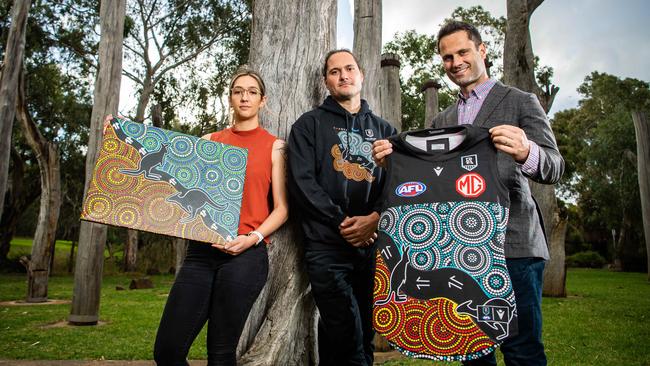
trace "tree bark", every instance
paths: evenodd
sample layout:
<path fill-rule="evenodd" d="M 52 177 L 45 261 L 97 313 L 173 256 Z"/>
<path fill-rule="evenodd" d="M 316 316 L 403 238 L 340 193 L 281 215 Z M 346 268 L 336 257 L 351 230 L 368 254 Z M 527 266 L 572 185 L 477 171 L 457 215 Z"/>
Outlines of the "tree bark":
<path fill-rule="evenodd" d="M 28 277 L 27 302 L 47 302 L 48 282 L 56 237 L 56 232 L 61 203 L 61 190 L 60 163 L 58 149 L 56 144 L 45 139 L 29 114 L 25 94 L 24 73 L 22 71 L 18 88 L 17 109 L 17 116 L 21 123 L 24 130 L 26 139 L 37 159 L 40 173 L 41 196 L 39 213 L 37 225 L 33 240 L 32 250 L 27 273 Z"/>
<path fill-rule="evenodd" d="M 394 126 L 399 133 L 402 129 L 401 94 L 400 79 L 399 77 L 400 63 L 398 55 L 391 53 L 386 53 L 381 55 L 381 81 L 380 92 L 382 112 L 381 116 Z"/>
<path fill-rule="evenodd" d="M 2 69 L 0 76 L 0 217 L 2 217 L 5 195 L 7 188 L 9 163 L 10 157 L 12 129 L 15 117 L 16 107 L 17 92 L 19 81 L 19 76 L 23 61 L 25 44 L 25 37 L 28 14 L 31 4 L 31 0 L 15 0 L 11 12 L 12 22 L 9 30 Z"/>
<path fill-rule="evenodd" d="M 544 0 L 507 0 L 507 25 L 504 46 L 504 56 L 503 60 L 504 68 L 504 83 L 515 86 L 525 91 L 534 93 L 538 98 L 544 110 L 548 113 L 553 103 L 554 97 L 560 89 L 553 85 L 547 85 L 547 90 L 543 90 L 537 83 L 534 72 L 535 64 L 529 27 L 531 15 Z"/>
<path fill-rule="evenodd" d="M 264 127 L 283 140 L 287 138 L 292 124 L 301 114 L 320 104 L 326 95 L 322 76 L 320 72 L 326 52 L 335 47 L 336 15 L 336 1 L 267 0 L 253 2 L 253 22 L 251 38 L 250 64 L 265 78 L 269 99 L 262 120 Z M 239 365 L 312 365 L 317 363 L 315 315 L 315 308 L 306 272 L 296 217 L 291 217 L 288 223 L 273 235 L 269 250 L 270 267 L 268 281 L 251 312 L 238 349 Z"/>
<path fill-rule="evenodd" d="M 554 297 L 566 297 L 566 275 L 565 252 L 565 238 L 568 226 L 568 220 L 562 217 L 556 212 L 553 219 L 553 225 L 552 236 L 550 239 L 550 260 L 546 263 L 543 280 L 543 295 Z"/>
<path fill-rule="evenodd" d="M 376 115 L 383 116 L 380 93 L 381 75 L 382 22 L 382 4 L 381 0 L 354 0 L 354 51 L 358 58 L 364 74 L 364 81 L 361 96 L 368 102 L 371 109 Z"/>
<path fill-rule="evenodd" d="M 101 147 L 103 124 L 104 117 L 108 114 L 117 114 L 122 66 L 122 48 L 126 0 L 102 0 L 100 6 L 100 21 L 101 35 L 99 49 L 99 67 L 94 90 L 94 103 L 91 117 L 89 142 L 86 160 L 86 171 L 84 197 L 87 192 L 94 166 Z M 99 319 L 99 309 L 103 264 L 103 253 L 106 240 L 106 226 L 83 221 L 80 228 L 80 232 L 75 270 L 75 277 L 71 313 L 68 319 L 71 324 L 82 325 L 96 324 Z"/>
<path fill-rule="evenodd" d="M 26 200 L 24 196 L 24 181 L 25 165 L 19 153 L 15 148 L 11 147 L 10 151 L 13 164 L 12 174 L 12 178 L 7 190 L 5 202 L 5 206 L 0 223 L 2 230 L 0 233 L 0 263 L 8 261 L 7 256 L 10 249 L 10 243 L 14 235 L 18 220 L 26 207 L 30 204 L 32 200 Z"/>
<path fill-rule="evenodd" d="M 648 279 L 650 282 L 650 123 L 648 120 L 647 114 L 639 111 L 633 111 L 632 116 L 635 128 L 637 147 L 637 165 L 640 194 L 642 210 L 642 215 L 645 241 L 646 245 L 646 251 L 648 270 Z"/>
<path fill-rule="evenodd" d="M 504 82 L 525 91 L 536 94 L 546 113 L 551 108 L 553 96 L 546 94 L 537 84 L 534 72 L 534 57 L 529 29 L 530 17 L 535 10 L 544 0 L 507 0 L 507 25 L 504 48 Z M 555 238 L 559 240 L 558 236 L 553 233 L 553 219 L 558 209 L 554 186 L 539 184 L 529 180 L 529 185 L 541 212 L 544 223 L 544 229 L 550 249 L 564 251 L 564 237 L 560 242 L 554 243 L 550 242 Z M 544 277 L 546 278 L 563 282 L 544 284 L 552 288 L 564 288 L 565 266 L 548 266 L 546 271 L 557 270 L 562 272 Z M 551 252 L 551 257 L 559 255 Z M 555 93 L 559 90 L 555 88 Z"/>

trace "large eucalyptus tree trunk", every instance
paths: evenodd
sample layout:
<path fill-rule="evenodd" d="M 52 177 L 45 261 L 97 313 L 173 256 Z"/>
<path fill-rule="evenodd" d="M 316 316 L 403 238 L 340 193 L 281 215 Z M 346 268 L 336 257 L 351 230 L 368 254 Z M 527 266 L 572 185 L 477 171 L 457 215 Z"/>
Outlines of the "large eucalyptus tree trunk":
<path fill-rule="evenodd" d="M 53 254 L 56 237 L 56 232 L 61 203 L 61 190 L 60 163 L 57 145 L 43 137 L 28 111 L 25 95 L 24 73 L 22 71 L 18 88 L 17 109 L 17 117 L 21 122 L 26 140 L 35 154 L 39 166 L 41 191 L 40 206 L 37 225 L 33 240 L 32 251 L 27 270 L 28 277 L 27 302 L 43 302 L 47 301 L 50 266 Z"/>
<path fill-rule="evenodd" d="M 12 20 L 8 35 L 4 58 L 0 74 L 0 216 L 1 218 L 4 205 L 5 193 L 7 188 L 8 174 L 11 145 L 11 138 L 16 109 L 17 92 L 19 80 L 19 75 L 22 65 L 24 56 L 26 25 L 31 2 L 30 0 L 15 0 L 11 12 L 11 18 Z"/>
<path fill-rule="evenodd" d="M 504 48 L 504 82 L 519 89 L 536 94 L 542 106 L 547 113 L 551 107 L 555 95 L 560 88 L 549 86 L 550 90 L 542 90 L 537 84 L 534 71 L 534 57 L 529 29 L 530 17 L 535 10 L 544 0 L 507 0 L 507 25 Z M 529 180 L 532 193 L 540 209 L 544 223 L 544 229 L 550 250 L 557 253 L 550 252 L 551 257 L 546 270 L 561 271 L 551 276 L 545 275 L 543 294 L 565 293 L 565 268 L 564 263 L 556 264 L 552 262 L 565 257 L 564 237 L 553 234 L 554 218 L 558 209 L 554 186 L 538 184 Z M 566 227 L 566 223 L 557 223 L 558 227 Z M 553 243 L 553 239 L 561 241 Z"/>
<path fill-rule="evenodd" d="M 531 15 L 542 4 L 544 0 L 507 0 L 507 25 L 505 37 L 503 62 L 504 66 L 504 82 L 520 89 L 526 91 L 536 94 L 544 110 L 548 113 L 552 105 L 555 96 L 560 89 L 553 85 L 549 85 L 547 90 L 542 89 L 537 83 L 534 71 L 535 66 L 529 27 Z"/>
<path fill-rule="evenodd" d="M 335 37 L 336 1 L 267 0 L 253 2 L 253 22 L 251 38 L 250 65 L 262 74 L 267 87 L 268 103 L 262 119 L 262 125 L 272 133 L 283 139 L 287 138 L 292 124 L 300 115 L 321 103 L 325 95 L 323 80 L 320 70 L 326 52 L 335 47 Z M 268 281 L 250 315 L 238 351 L 240 365 L 312 365 L 316 363 L 315 337 L 316 325 L 315 307 L 309 286 L 303 255 L 303 249 L 294 212 L 288 223 L 273 235 L 269 250 L 270 267 Z"/>
<path fill-rule="evenodd" d="M 354 0 L 354 51 L 358 58 L 364 73 L 364 80 L 361 97 L 366 100 L 374 114 L 382 116 L 382 110 L 380 93 L 381 73 L 382 24 L 382 0 Z"/>
<path fill-rule="evenodd" d="M 99 67 L 94 89 L 94 101 L 91 117 L 88 148 L 86 160 L 86 171 L 84 197 L 87 192 L 92 172 L 101 147 L 103 124 L 104 117 L 109 114 L 117 114 L 122 68 L 122 47 L 126 0 L 102 0 L 100 7 L 100 23 L 101 35 L 99 49 Z M 106 240 L 106 226 L 85 221 L 81 222 L 79 244 L 75 269 L 75 277 L 71 313 L 68 319 L 71 324 L 81 325 L 96 324 L 99 319 L 99 309 L 103 266 L 104 260 L 103 253 Z"/>
<path fill-rule="evenodd" d="M 642 210 L 642 214 L 648 269 L 648 280 L 650 280 L 650 124 L 646 113 L 633 110 L 632 115 L 635 128 L 637 147 L 637 163 L 638 177 Z"/>

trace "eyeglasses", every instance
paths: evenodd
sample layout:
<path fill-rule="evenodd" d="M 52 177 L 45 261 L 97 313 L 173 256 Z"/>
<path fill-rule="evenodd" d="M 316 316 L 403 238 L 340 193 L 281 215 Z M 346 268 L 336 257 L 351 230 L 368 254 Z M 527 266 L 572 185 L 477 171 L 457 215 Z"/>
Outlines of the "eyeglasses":
<path fill-rule="evenodd" d="M 260 94 L 261 96 L 261 92 L 259 89 L 255 88 L 251 88 L 247 89 L 239 87 L 235 87 L 231 89 L 231 94 L 232 96 L 241 98 L 242 97 L 247 93 L 250 98 L 257 98 Z"/>

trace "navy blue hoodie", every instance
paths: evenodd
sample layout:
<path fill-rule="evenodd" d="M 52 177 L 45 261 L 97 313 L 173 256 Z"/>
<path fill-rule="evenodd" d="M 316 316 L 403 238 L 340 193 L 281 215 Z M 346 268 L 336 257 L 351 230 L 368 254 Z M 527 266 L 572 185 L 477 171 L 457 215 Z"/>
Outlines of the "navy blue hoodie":
<path fill-rule="evenodd" d="M 338 227 L 346 216 L 356 216 L 367 215 L 374 211 L 380 212 L 381 203 L 377 201 L 383 188 L 385 173 L 372 159 L 372 143 L 378 139 L 384 139 L 395 134 L 396 130 L 389 123 L 372 113 L 365 100 L 361 100 L 361 107 L 358 113 L 352 115 L 329 95 L 321 106 L 304 114 L 293 124 L 288 142 L 289 190 L 294 205 L 302 222 L 302 226 L 308 243 L 315 245 L 324 244 L 345 244 Z"/>

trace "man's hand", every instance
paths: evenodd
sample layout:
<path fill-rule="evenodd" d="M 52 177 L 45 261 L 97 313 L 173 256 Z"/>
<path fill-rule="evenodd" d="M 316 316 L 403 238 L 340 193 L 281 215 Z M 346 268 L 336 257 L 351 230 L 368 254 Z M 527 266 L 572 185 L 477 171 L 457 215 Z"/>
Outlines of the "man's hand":
<path fill-rule="evenodd" d="M 372 156 L 375 161 L 377 165 L 385 168 L 385 160 L 384 158 L 392 152 L 392 144 L 387 140 L 378 140 L 373 143 Z"/>
<path fill-rule="evenodd" d="M 489 131 L 492 141 L 497 149 L 512 156 L 516 162 L 523 164 L 528 157 L 530 150 L 530 143 L 526 136 L 525 132 L 521 129 L 517 127 L 509 125 L 501 125 L 491 128 Z"/>
<path fill-rule="evenodd" d="M 378 213 L 374 212 L 366 216 L 360 216 L 346 217 L 339 226 L 340 232 L 344 239 L 350 243 L 353 247 L 364 247 L 372 245 L 377 237 L 377 233 L 376 232 L 379 219 Z"/>
<path fill-rule="evenodd" d="M 258 239 L 257 236 L 238 235 L 235 239 L 231 241 L 224 244 L 212 244 L 212 246 L 228 254 L 235 255 L 241 254 L 241 253 L 255 244 Z"/>

